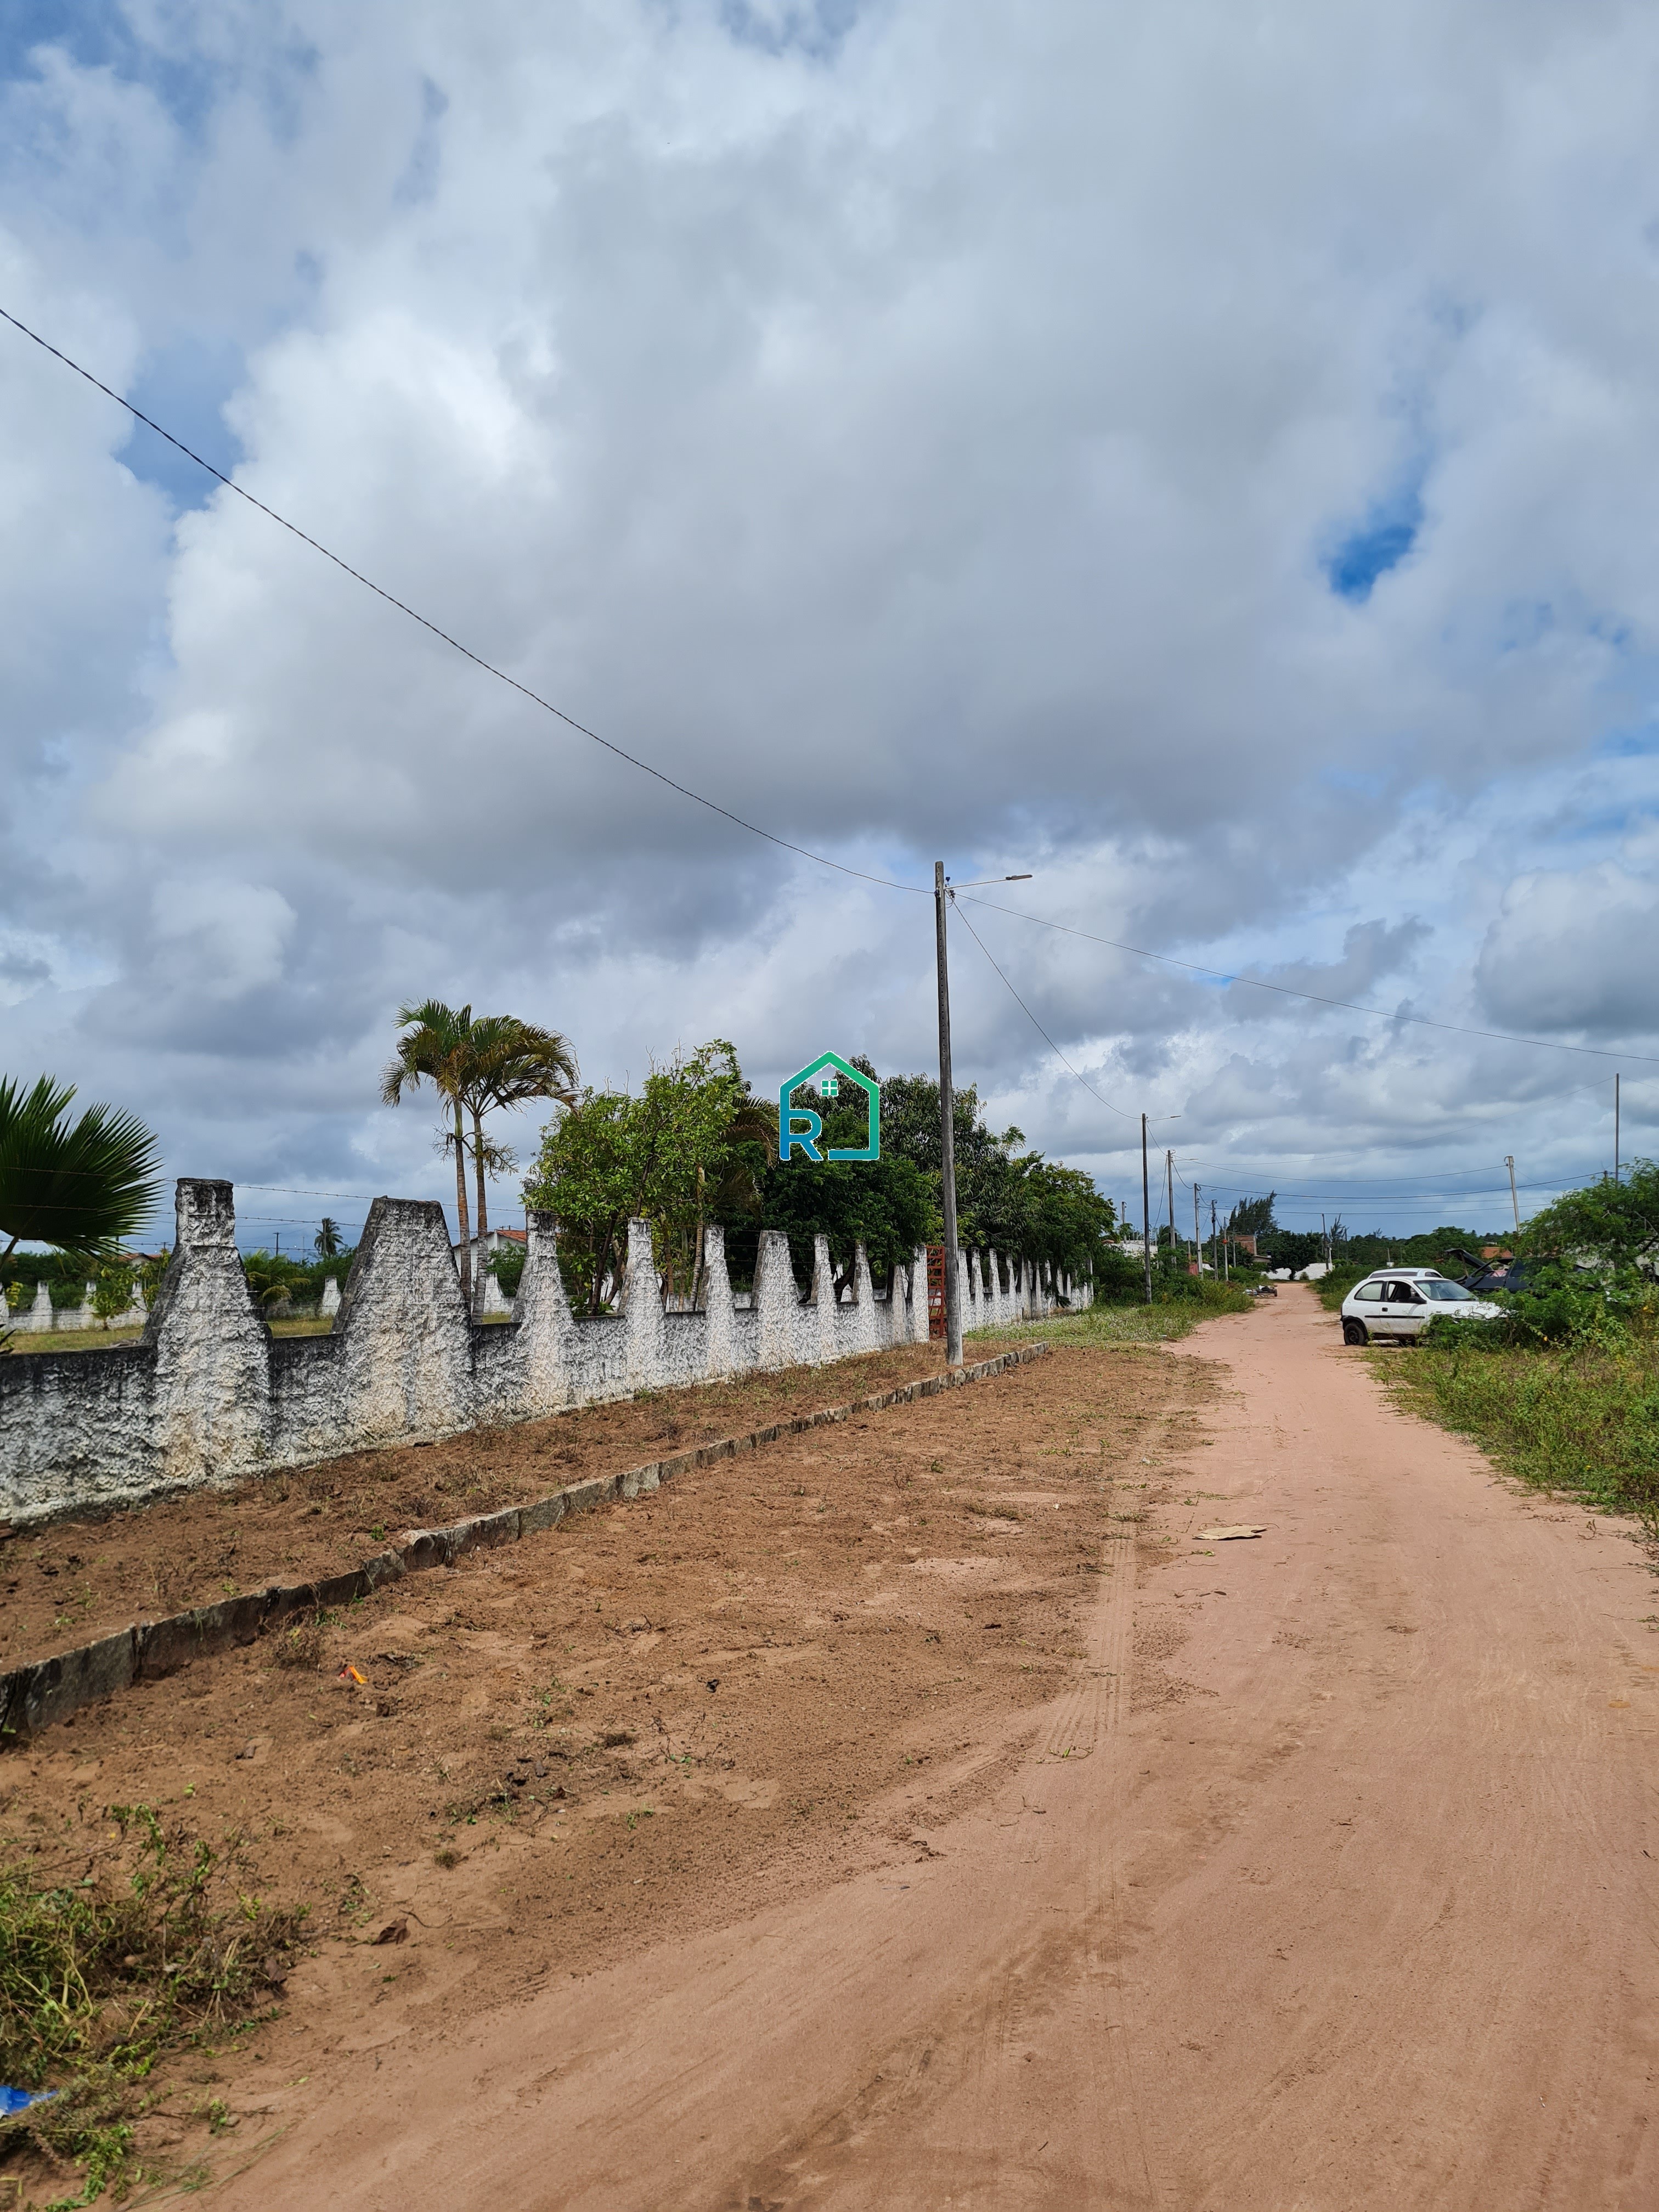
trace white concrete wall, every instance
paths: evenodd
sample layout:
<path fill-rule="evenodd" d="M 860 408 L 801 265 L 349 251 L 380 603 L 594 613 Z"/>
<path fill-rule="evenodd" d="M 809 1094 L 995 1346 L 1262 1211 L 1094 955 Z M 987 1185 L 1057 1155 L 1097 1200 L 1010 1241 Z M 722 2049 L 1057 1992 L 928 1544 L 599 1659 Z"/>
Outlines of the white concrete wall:
<path fill-rule="evenodd" d="M 176 1249 L 140 1341 L 98 1353 L 15 1353 L 0 1361 L 0 1515 L 15 1525 L 85 1508 L 120 1504 L 360 1449 L 544 1416 L 568 1407 L 765 1369 L 819 1364 L 928 1338 L 926 1253 L 896 1271 L 891 1295 L 876 1292 L 863 1248 L 857 1249 L 848 1296 L 837 1299 L 827 1240 L 817 1239 L 811 1288 L 802 1296 L 782 1232 L 763 1232 L 752 1299 L 741 1306 L 732 1297 L 720 1230 L 708 1231 L 706 1307 L 694 1314 L 664 1311 L 647 1223 L 630 1223 L 620 1315 L 576 1318 L 564 1291 L 552 1216 L 532 1215 L 526 1267 L 509 1322 L 473 1323 L 466 1313 L 441 1208 L 433 1202 L 375 1200 L 328 1335 L 273 1339 L 259 1312 L 237 1253 L 230 1184 L 185 1179 L 178 1185 Z M 965 1330 L 1042 1316 L 1065 1291 L 1030 1264 L 963 1252 L 957 1255 Z"/>

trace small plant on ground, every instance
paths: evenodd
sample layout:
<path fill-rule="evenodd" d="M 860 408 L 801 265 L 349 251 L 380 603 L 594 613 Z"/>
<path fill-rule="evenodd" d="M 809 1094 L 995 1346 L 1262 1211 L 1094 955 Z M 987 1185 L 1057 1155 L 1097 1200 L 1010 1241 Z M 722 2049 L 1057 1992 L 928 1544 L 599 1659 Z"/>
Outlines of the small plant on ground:
<path fill-rule="evenodd" d="M 274 1957 L 298 1941 L 301 1916 L 276 1911 L 234 1887 L 235 1837 L 221 1853 L 181 1828 L 168 1829 L 149 1805 L 109 1807 L 106 1815 L 134 1856 L 124 1882 L 53 1881 L 35 1852 L 9 1838 L 0 1848 L 0 2076 L 13 2086 L 53 2094 L 0 2124 L 0 2159 L 29 2143 L 60 2168 L 68 2161 L 80 2169 L 81 2189 L 57 2198 L 52 2212 L 92 2203 L 106 2188 L 119 2191 L 141 2178 L 135 2154 L 135 2125 L 152 2101 L 144 2087 L 162 2052 L 196 2034 L 228 2030 L 286 1971 Z"/>

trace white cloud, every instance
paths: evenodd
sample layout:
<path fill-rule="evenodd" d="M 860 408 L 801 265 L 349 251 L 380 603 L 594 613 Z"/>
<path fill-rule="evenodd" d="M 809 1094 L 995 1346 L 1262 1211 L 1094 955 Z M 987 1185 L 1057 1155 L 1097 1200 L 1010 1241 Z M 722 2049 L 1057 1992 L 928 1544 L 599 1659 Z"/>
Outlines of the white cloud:
<path fill-rule="evenodd" d="M 1659 626 L 1646 520 L 1659 488 L 1657 156 L 1645 105 L 1659 25 L 1634 4 L 1232 8 L 1208 0 L 1158 15 L 1082 3 L 572 7 L 544 20 L 499 0 L 340 9 L 288 4 L 129 9 L 134 42 L 100 61 L 42 51 L 7 83 L 5 299 L 119 386 L 181 358 L 222 364 L 223 419 L 176 427 L 240 457 L 236 480 L 568 711 L 749 818 L 884 876 L 1037 868 L 1007 902 L 1215 966 L 1453 1022 L 1644 1044 L 1659 1020 L 1634 954 L 1659 778 L 1644 742 Z M 155 1115 L 179 1169 L 349 1178 L 356 1158 L 435 1188 L 434 1167 L 373 1104 L 392 1006 L 429 988 L 554 1019 L 606 1074 L 720 1030 L 763 1077 L 831 1039 L 911 1066 L 931 1052 L 927 904 L 802 869 L 589 746 L 222 490 L 170 527 L 143 440 L 59 366 L 0 331 L 0 485 L 24 523 L 9 551 L 5 923 L 39 936 L 16 1048 Z M 1575 1095 L 1600 1067 L 1212 988 L 1098 947 L 975 915 L 1023 997 L 1092 1083 L 1132 1113 L 1152 1096 L 1194 1158 L 1321 1163 L 1327 1180 L 1533 1151 L 1543 1176 L 1594 1165 Z M 1060 1071 L 967 940 L 958 951 L 958 1057 L 1037 1141 L 1119 1168 L 1121 1124 Z M 1361 597 L 1334 591 L 1398 516 L 1415 537 Z"/>

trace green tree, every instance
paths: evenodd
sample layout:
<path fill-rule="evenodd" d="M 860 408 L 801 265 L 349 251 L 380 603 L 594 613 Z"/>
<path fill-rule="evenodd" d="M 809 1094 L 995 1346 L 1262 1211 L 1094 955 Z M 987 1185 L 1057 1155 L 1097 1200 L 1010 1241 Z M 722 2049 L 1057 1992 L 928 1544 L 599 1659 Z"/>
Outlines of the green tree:
<path fill-rule="evenodd" d="M 1659 1274 L 1659 1166 L 1638 1158 L 1617 1184 L 1607 1179 L 1565 1194 L 1528 1220 L 1517 1244 L 1525 1262 L 1522 1286 L 1504 1299 L 1513 1316 L 1507 1334 L 1521 1341 L 1618 1336 L 1633 1328 L 1644 1334 L 1652 1328 L 1656 1309 L 1656 1276 Z"/>
<path fill-rule="evenodd" d="M 1231 1234 L 1258 1237 L 1275 1230 L 1274 1208 L 1276 1192 L 1270 1191 L 1266 1196 L 1242 1200 L 1234 1206 L 1227 1219 L 1227 1229 Z"/>
<path fill-rule="evenodd" d="M 331 1260 L 338 1257 L 343 1249 L 343 1242 L 338 1224 L 328 1217 L 324 1217 L 313 1243 L 313 1248 L 319 1259 Z"/>
<path fill-rule="evenodd" d="M 68 1113 L 76 1091 L 43 1075 L 27 1092 L 9 1079 L 0 1079 L 0 1235 L 9 1238 L 1 1259 L 8 1258 L 22 1239 L 46 1243 L 79 1258 L 93 1258 L 118 1248 L 152 1213 L 161 1193 L 157 1141 L 136 1117 L 100 1103 L 90 1106 L 72 1121 Z"/>
<path fill-rule="evenodd" d="M 568 1106 L 574 1101 L 580 1079 L 574 1054 L 566 1036 L 507 1015 L 482 1018 L 471 1025 L 469 1042 L 470 1072 L 465 1097 L 471 1121 L 477 1209 L 477 1237 L 481 1247 L 488 1234 L 486 1174 L 509 1173 L 518 1164 L 510 1152 L 487 1140 L 482 1121 L 486 1112 L 545 1098 Z"/>
<path fill-rule="evenodd" d="M 387 1105 L 399 1104 L 405 1091 L 429 1083 L 439 1094 L 453 1124 L 445 1140 L 453 1144 L 456 1170 L 460 1282 L 469 1313 L 473 1306 L 470 1219 L 466 1182 L 466 1113 L 468 1090 L 475 1073 L 471 1055 L 471 1012 L 470 1006 L 456 1010 L 440 1001 L 429 1000 L 400 1008 L 395 1019 L 404 1033 L 382 1077 L 382 1099 Z"/>
<path fill-rule="evenodd" d="M 843 1288 L 852 1270 L 855 1242 L 863 1241 L 876 1273 L 908 1261 L 918 1245 L 937 1242 L 942 1234 L 942 1151 L 939 1085 L 933 1077 L 918 1073 L 880 1079 L 882 1158 L 877 1163 L 768 1163 L 764 1185 L 764 1224 L 787 1229 L 797 1269 L 810 1266 L 813 1236 L 826 1235 Z M 1045 1261 L 1087 1279 L 1104 1263 L 1115 1213 L 1086 1174 L 1020 1149 L 1026 1139 L 1017 1127 L 995 1134 L 981 1118 L 976 1089 L 970 1085 L 954 1095 L 953 1122 L 959 1232 L 965 1248 L 992 1248 L 1007 1255 Z M 824 1147 L 851 1147 L 864 1142 L 866 1111 L 862 1096 L 848 1087 L 831 1103 L 805 1085 L 789 1102 L 822 1115 Z M 872 1063 L 856 1058 L 853 1065 L 878 1081 Z"/>
<path fill-rule="evenodd" d="M 606 1279 L 618 1277 L 626 1256 L 626 1224 L 631 1218 L 649 1218 L 654 1224 L 657 1261 L 667 1275 L 670 1290 L 684 1283 L 695 1302 L 702 1285 L 702 1230 L 720 1206 L 738 1206 L 748 1170 L 743 1155 L 763 1141 L 769 1127 L 763 1104 L 752 1097 L 729 1042 L 715 1040 L 651 1072 L 639 1095 L 586 1088 L 544 1132 L 524 1194 L 528 1206 L 551 1211 L 559 1221 L 561 1261 L 574 1297 L 592 1314 L 602 1310 Z"/>
<path fill-rule="evenodd" d="M 132 1304 L 134 1277 L 132 1270 L 105 1261 L 99 1266 L 94 1282 L 93 1309 L 95 1316 L 106 1323 L 129 1310 Z"/>

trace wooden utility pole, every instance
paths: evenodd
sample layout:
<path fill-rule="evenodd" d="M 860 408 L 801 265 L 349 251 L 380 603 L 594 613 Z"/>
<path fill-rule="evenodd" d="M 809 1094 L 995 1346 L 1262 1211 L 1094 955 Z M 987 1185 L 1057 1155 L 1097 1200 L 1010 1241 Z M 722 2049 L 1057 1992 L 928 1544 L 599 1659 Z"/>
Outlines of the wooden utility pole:
<path fill-rule="evenodd" d="M 1166 1208 L 1170 1233 L 1170 1261 L 1173 1266 L 1176 1240 L 1175 1219 L 1173 1207 L 1173 1151 L 1166 1149 Z"/>
<path fill-rule="evenodd" d="M 1200 1211 L 1200 1185 L 1195 1182 L 1193 1187 L 1194 1205 L 1194 1265 L 1201 1283 L 1203 1262 L 1202 1258 L 1202 1244 Z"/>
<path fill-rule="evenodd" d="M 1225 1248 L 1218 1230 L 1217 1202 L 1212 1199 L 1212 1273 L 1223 1279 L 1226 1279 Z"/>
<path fill-rule="evenodd" d="M 1613 1178 L 1616 1184 L 1620 1181 L 1620 1095 L 1621 1076 L 1615 1073 L 1615 1144 Z"/>
<path fill-rule="evenodd" d="M 1146 1303 L 1151 1306 L 1153 1297 L 1150 1235 L 1149 1174 L 1147 1142 L 1148 1130 L 1147 1115 L 1143 1112 L 1141 1118 L 1143 1169 L 1143 1250 Z"/>
<path fill-rule="evenodd" d="M 946 914 L 947 889 L 942 861 L 935 863 L 936 945 L 939 1043 L 939 1077 L 942 1158 L 942 1203 L 945 1249 L 945 1296 L 947 1364 L 960 1367 L 963 1360 L 960 1290 L 957 1257 L 957 1197 L 954 1167 L 953 1092 L 951 1050 Z"/>
<path fill-rule="evenodd" d="M 1509 1176 L 1515 1227 L 1518 1234 L 1520 1223 L 1515 1172 L 1515 1163 L 1513 1156 L 1506 1156 L 1506 1165 Z"/>

